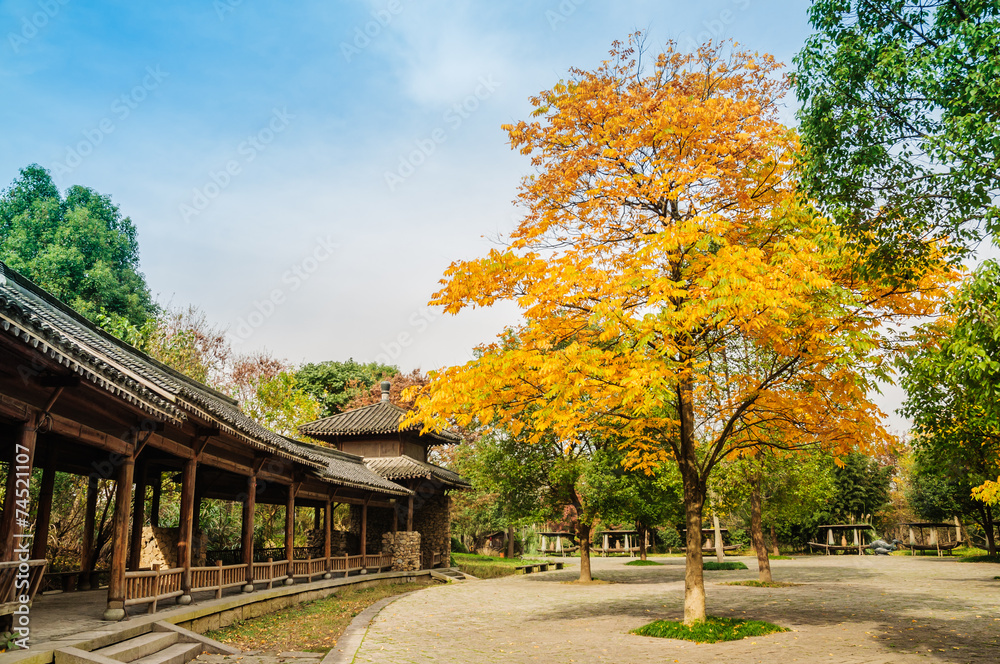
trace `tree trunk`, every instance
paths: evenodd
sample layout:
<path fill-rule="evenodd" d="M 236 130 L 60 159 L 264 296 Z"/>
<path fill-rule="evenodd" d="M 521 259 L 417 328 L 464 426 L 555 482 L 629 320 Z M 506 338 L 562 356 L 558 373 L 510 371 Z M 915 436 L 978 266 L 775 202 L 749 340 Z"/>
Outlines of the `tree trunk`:
<path fill-rule="evenodd" d="M 995 535 L 995 525 L 991 505 L 987 504 L 983 507 L 984 521 L 984 528 L 986 537 L 987 551 L 989 555 L 994 556 L 997 554 Z"/>
<path fill-rule="evenodd" d="M 678 409 L 680 418 L 679 445 L 680 457 L 678 461 L 682 477 L 686 523 L 686 555 L 684 617 L 684 624 L 689 626 L 706 620 L 706 605 L 701 535 L 702 513 L 707 488 L 699 473 L 694 429 L 695 423 L 693 400 L 694 381 L 688 378 L 678 387 Z"/>
<path fill-rule="evenodd" d="M 723 563 L 725 555 L 724 552 L 724 543 L 719 520 L 717 514 L 713 512 L 713 522 L 715 551 L 718 563 Z"/>
<path fill-rule="evenodd" d="M 751 480 L 751 539 L 757 555 L 759 574 L 759 581 L 763 583 L 772 583 L 772 578 L 767 549 L 764 542 L 762 520 L 762 511 L 761 478 L 757 476 Z"/>
<path fill-rule="evenodd" d="M 684 623 L 690 625 L 700 621 L 704 621 L 706 617 L 705 602 L 704 573 L 703 566 L 701 532 L 703 496 L 698 490 L 698 486 L 687 486 L 692 483 L 685 477 L 684 484 L 686 523 L 686 559 L 685 578 Z"/>
<path fill-rule="evenodd" d="M 772 549 L 772 554 L 776 556 L 780 555 L 780 552 L 776 535 L 775 527 L 771 523 L 770 530 Z"/>
<path fill-rule="evenodd" d="M 589 582 L 592 580 L 590 555 L 591 535 L 591 524 L 578 521 L 577 526 L 577 533 L 579 542 L 580 560 L 580 571 L 579 582 Z"/>
<path fill-rule="evenodd" d="M 507 533 L 507 552 L 506 557 L 509 559 L 513 559 L 515 556 L 515 549 L 514 526 L 508 526 Z"/>
<path fill-rule="evenodd" d="M 640 552 L 640 558 L 643 562 L 647 560 L 646 540 L 646 534 L 647 530 L 645 524 L 637 524 Z"/>

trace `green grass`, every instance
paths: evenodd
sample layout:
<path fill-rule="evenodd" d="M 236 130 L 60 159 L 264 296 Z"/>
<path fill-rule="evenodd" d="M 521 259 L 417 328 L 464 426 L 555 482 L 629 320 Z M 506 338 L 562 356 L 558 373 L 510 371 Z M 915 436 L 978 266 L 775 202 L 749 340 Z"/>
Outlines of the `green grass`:
<path fill-rule="evenodd" d="M 804 584 L 789 583 L 785 582 L 762 582 L 758 580 L 747 580 L 745 581 L 726 582 L 722 584 L 724 585 L 743 586 L 765 588 L 778 588 L 799 586 Z"/>
<path fill-rule="evenodd" d="M 463 572 L 482 579 L 498 578 L 513 575 L 517 573 L 516 567 L 520 565 L 546 562 L 545 560 L 533 559 L 506 558 L 487 556 L 483 556 L 476 554 L 462 554 L 454 553 L 453 557 L 458 568 Z"/>
<path fill-rule="evenodd" d="M 631 632 L 638 635 L 665 638 L 680 639 L 702 643 L 713 643 L 721 641 L 730 641 L 788 631 L 788 629 L 766 622 L 709 616 L 706 621 L 687 626 L 680 622 L 663 620 L 652 622 Z"/>
<path fill-rule="evenodd" d="M 353 617 L 372 604 L 384 598 L 418 589 L 423 586 L 413 583 L 402 583 L 364 588 L 347 587 L 333 596 L 236 623 L 220 630 L 207 632 L 206 636 L 241 649 L 271 652 L 287 651 L 326 652 L 333 648 Z"/>
<path fill-rule="evenodd" d="M 661 566 L 664 564 L 649 560 L 633 560 L 625 564 L 628 566 Z"/>
<path fill-rule="evenodd" d="M 742 562 L 737 561 L 729 562 L 724 562 L 720 563 L 715 561 L 703 561 L 703 569 L 708 570 L 744 570 L 749 568 Z"/>
<path fill-rule="evenodd" d="M 981 555 L 973 555 L 963 556 L 959 558 L 959 562 L 970 563 L 1000 563 L 1000 555 L 995 555 L 991 556 L 987 554 Z"/>
<path fill-rule="evenodd" d="M 769 560 L 793 560 L 794 558 L 795 557 L 783 555 L 769 555 Z"/>

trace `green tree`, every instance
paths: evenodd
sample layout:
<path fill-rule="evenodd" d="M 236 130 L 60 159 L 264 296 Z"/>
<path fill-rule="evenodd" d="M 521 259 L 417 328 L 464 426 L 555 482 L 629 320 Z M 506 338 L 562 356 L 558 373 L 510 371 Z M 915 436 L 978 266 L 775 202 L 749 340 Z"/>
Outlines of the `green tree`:
<path fill-rule="evenodd" d="M 140 328 L 156 310 L 143 275 L 139 271 L 139 254 L 135 227 L 130 218 L 122 216 L 109 197 L 82 186 L 71 186 L 63 199 L 46 169 L 34 164 L 21 170 L 20 175 L 0 197 L 0 259 L 93 321 L 103 314 L 106 319 L 119 318 Z"/>
<path fill-rule="evenodd" d="M 359 363 L 352 358 L 345 361 L 329 361 L 305 364 L 295 374 L 299 387 L 319 401 L 322 407 L 321 417 L 333 415 L 343 411 L 354 398 L 366 393 L 380 381 L 394 376 L 400 373 L 398 367 L 375 362 Z"/>
<path fill-rule="evenodd" d="M 955 260 L 979 239 L 983 228 L 995 234 L 1000 230 L 997 217 L 1000 180 L 994 165 L 1000 153 L 1000 62 L 996 57 L 1000 36 L 1000 4 L 991 1 L 919 0 L 813 0 L 809 16 L 815 32 L 795 59 L 801 137 L 805 155 L 804 184 L 825 210 L 852 233 L 856 240 L 872 248 L 869 262 L 895 274 L 913 272 L 943 249 Z"/>
<path fill-rule="evenodd" d="M 986 260 L 961 286 L 946 307 L 944 317 L 922 327 L 919 332 L 921 343 L 910 352 L 901 363 L 903 374 L 902 384 L 908 394 L 901 411 L 913 420 L 914 444 L 918 455 L 925 463 L 936 464 L 959 476 L 949 478 L 949 484 L 965 487 L 981 501 L 974 511 L 986 531 L 990 554 L 995 552 L 993 507 L 989 491 L 1000 479 L 1000 407 L 998 390 L 1000 380 L 1000 263 Z"/>

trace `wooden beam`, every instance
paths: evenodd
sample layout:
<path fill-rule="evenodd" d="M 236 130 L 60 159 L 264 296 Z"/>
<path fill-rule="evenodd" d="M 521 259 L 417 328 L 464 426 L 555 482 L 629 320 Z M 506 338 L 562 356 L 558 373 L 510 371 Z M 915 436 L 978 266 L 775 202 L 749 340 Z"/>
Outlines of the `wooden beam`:
<path fill-rule="evenodd" d="M 22 544 L 21 539 L 25 524 L 29 518 L 27 499 L 20 505 L 17 496 L 18 490 L 28 486 L 34 465 L 34 459 L 37 437 L 37 413 L 32 411 L 26 421 L 20 424 L 16 443 L 13 447 L 9 461 L 3 507 L 3 514 L 0 520 L 0 532 L 3 542 L 3 555 L 1 561 L 15 561 L 15 548 Z"/>
<path fill-rule="evenodd" d="M 38 377 L 37 382 L 41 387 L 55 387 L 59 388 L 72 387 L 78 387 L 80 384 L 80 377 L 76 375 L 44 375 Z"/>
<path fill-rule="evenodd" d="M 246 496 L 243 502 L 242 535 L 241 543 L 242 549 L 243 563 L 246 567 L 246 584 L 243 589 L 244 592 L 252 592 L 254 579 L 253 566 L 253 550 L 255 519 L 255 511 L 257 487 L 255 475 L 251 474 L 247 479 L 247 487 Z"/>
<path fill-rule="evenodd" d="M 125 575 L 128 535 L 128 525 L 134 466 L 134 461 L 130 454 L 120 458 L 116 482 L 115 507 L 112 525 L 113 530 L 112 543 L 113 544 L 107 606 L 104 615 L 104 620 L 117 621 L 125 618 L 124 602 L 125 598 Z"/>

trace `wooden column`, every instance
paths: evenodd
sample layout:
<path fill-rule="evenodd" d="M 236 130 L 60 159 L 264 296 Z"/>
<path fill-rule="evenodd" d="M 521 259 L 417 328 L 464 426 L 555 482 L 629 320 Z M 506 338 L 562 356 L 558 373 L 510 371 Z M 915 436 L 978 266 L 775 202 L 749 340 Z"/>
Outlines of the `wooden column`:
<path fill-rule="evenodd" d="M 322 507 L 314 507 L 314 519 L 313 530 L 319 530 L 322 526 Z"/>
<path fill-rule="evenodd" d="M 285 524 L 285 549 L 286 559 L 290 562 L 294 560 L 294 536 L 295 514 L 295 489 L 294 485 L 289 485 L 287 493 Z"/>
<path fill-rule="evenodd" d="M 141 557 L 143 528 L 145 521 L 145 504 L 147 464 L 142 462 L 136 472 L 135 490 L 133 498 L 132 523 L 129 545 L 128 570 L 139 570 L 141 563 Z"/>
<path fill-rule="evenodd" d="M 328 494 L 324 511 L 324 532 L 325 536 L 324 541 L 324 557 L 328 559 L 331 557 L 332 533 L 332 517 L 333 503 L 332 499 Z"/>
<path fill-rule="evenodd" d="M 196 492 L 194 496 L 193 506 L 192 527 L 193 533 L 198 534 L 201 530 L 201 525 L 200 521 L 203 498 L 199 489 L 197 488 L 200 484 L 196 479 L 195 484 L 196 488 Z"/>
<path fill-rule="evenodd" d="M 94 533 L 96 518 L 96 509 L 99 485 L 99 481 L 95 474 L 89 477 L 86 499 L 86 506 L 80 558 L 81 572 L 78 588 L 82 591 L 91 590 L 91 573 L 93 569 L 93 559 Z"/>
<path fill-rule="evenodd" d="M 407 520 L 407 532 L 412 532 L 413 530 L 414 501 L 414 497 L 412 495 L 408 497 Z"/>
<path fill-rule="evenodd" d="M 363 557 L 367 552 L 367 500 L 362 504 L 361 519 L 360 548 L 360 553 Z M 363 561 L 361 565 L 365 565 Z"/>
<path fill-rule="evenodd" d="M 178 544 L 178 562 L 184 569 L 181 586 L 183 593 L 178 599 L 178 604 L 187 604 L 191 602 L 191 593 L 192 579 L 191 575 L 193 532 L 196 475 L 197 461 L 193 458 L 185 460 L 182 476 L 182 486 L 180 512 L 180 524 Z"/>
<path fill-rule="evenodd" d="M 31 557 L 35 559 L 42 559 L 46 557 L 47 547 L 47 539 L 50 522 L 52 502 L 54 490 L 55 473 L 52 455 L 49 453 L 46 465 L 43 471 L 38 501 L 37 516 L 35 524 L 33 545 Z"/>
<path fill-rule="evenodd" d="M 331 567 L 332 541 L 332 513 L 333 505 L 332 498 L 328 493 L 326 500 L 324 511 L 324 546 L 323 553 L 325 560 L 325 566 L 326 572 L 323 578 L 330 578 L 332 575 Z"/>
<path fill-rule="evenodd" d="M 115 621 L 124 619 L 125 581 L 129 518 L 134 466 L 134 459 L 130 456 L 121 457 L 116 480 L 115 507 L 112 524 L 112 554 L 107 607 L 104 613 L 104 620 Z"/>
<path fill-rule="evenodd" d="M 0 530 L 2 534 L 3 548 L 1 561 L 14 561 L 14 547 L 21 544 L 20 537 L 24 529 L 22 523 L 16 518 L 18 509 L 17 502 L 18 479 L 29 481 L 34 462 L 36 439 L 37 413 L 32 412 L 28 420 L 20 425 L 16 444 L 13 449 L 8 469 L 2 519 L 0 523 Z M 27 507 L 22 510 L 24 520 L 27 520 Z"/>
<path fill-rule="evenodd" d="M 154 475 L 152 484 L 153 490 L 150 511 L 150 523 L 152 527 L 159 527 L 160 506 L 162 489 L 162 473 L 158 470 Z"/>
<path fill-rule="evenodd" d="M 256 482 L 256 474 L 247 477 L 247 495 L 243 503 L 242 528 L 242 562 L 246 567 L 246 584 L 243 588 L 243 592 L 252 592 L 254 588 L 253 583 L 254 578 L 253 567 L 253 554 L 255 515 L 255 502 L 257 489 Z"/>

